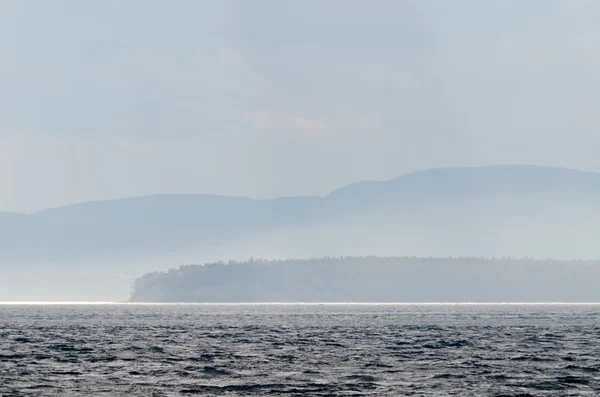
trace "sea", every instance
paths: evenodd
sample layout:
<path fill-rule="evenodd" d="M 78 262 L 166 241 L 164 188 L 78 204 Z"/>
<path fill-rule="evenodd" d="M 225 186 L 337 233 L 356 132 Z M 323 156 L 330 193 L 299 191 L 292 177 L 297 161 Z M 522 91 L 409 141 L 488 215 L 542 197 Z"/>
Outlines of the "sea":
<path fill-rule="evenodd" d="M 0 396 L 432 396 L 600 396 L 600 304 L 0 304 Z"/>

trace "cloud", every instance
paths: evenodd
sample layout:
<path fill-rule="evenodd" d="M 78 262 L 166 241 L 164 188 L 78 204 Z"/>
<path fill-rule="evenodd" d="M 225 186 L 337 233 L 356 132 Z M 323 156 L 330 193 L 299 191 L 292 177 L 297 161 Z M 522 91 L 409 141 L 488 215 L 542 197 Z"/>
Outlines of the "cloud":
<path fill-rule="evenodd" d="M 264 136 L 278 138 L 286 137 L 295 140 L 313 140 L 329 141 L 337 139 L 362 138 L 377 139 L 382 137 L 382 119 L 380 114 L 376 112 L 354 110 L 345 114 L 341 112 L 329 114 L 323 112 L 322 118 L 278 111 L 258 111 L 246 113 L 243 118 L 252 123 L 257 132 Z"/>
<path fill-rule="evenodd" d="M 322 120 L 280 112 L 270 111 L 259 111 L 247 113 L 244 117 L 248 120 L 251 121 L 256 129 L 263 132 L 277 132 L 282 133 L 289 132 L 290 130 L 299 132 L 306 135 L 311 136 L 327 133 L 328 127 Z"/>
<path fill-rule="evenodd" d="M 203 2 L 181 0 L 175 5 L 154 1 L 57 2 L 34 6 L 24 1 L 0 2 L 0 66 L 0 188 L 7 193 L 0 198 L 0 208 L 38 208 L 72 201 L 164 192 L 214 193 L 259 196 L 324 193 L 348 182 L 364 179 L 386 179 L 423 168 L 494 163 L 539 163 L 600 171 L 598 121 L 594 110 L 600 105 L 600 59 L 594 46 L 600 37 L 600 7 L 594 1 L 516 1 L 499 3 L 458 0 L 450 7 L 437 1 L 357 0 L 307 1 L 284 5 L 278 0 Z"/>
<path fill-rule="evenodd" d="M 120 142 L 118 145 L 119 149 L 124 151 L 138 153 L 155 153 L 158 149 L 156 145 L 147 143 L 138 143 L 124 142 Z"/>
<path fill-rule="evenodd" d="M 582 110 L 575 110 L 570 112 L 568 116 L 575 124 L 586 129 L 588 129 L 597 133 L 600 128 L 600 115 L 598 111 L 594 110 L 580 109 Z"/>

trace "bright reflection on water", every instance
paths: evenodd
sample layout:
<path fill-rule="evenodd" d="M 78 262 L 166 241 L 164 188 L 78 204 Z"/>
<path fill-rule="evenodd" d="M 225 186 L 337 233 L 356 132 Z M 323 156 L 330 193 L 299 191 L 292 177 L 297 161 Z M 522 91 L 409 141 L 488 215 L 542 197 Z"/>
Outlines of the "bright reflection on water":
<path fill-rule="evenodd" d="M 0 395 L 89 395 L 122 396 L 221 395 L 385 395 L 597 395 L 600 390 L 600 308 L 598 304 L 222 304 L 110 304 L 23 303 L 0 305 Z"/>

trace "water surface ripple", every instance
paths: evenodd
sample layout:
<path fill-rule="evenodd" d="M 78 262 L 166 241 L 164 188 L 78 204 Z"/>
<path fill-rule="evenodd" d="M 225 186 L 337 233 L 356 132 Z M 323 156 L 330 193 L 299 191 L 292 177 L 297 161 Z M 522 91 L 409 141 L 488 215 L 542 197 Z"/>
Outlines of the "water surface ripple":
<path fill-rule="evenodd" d="M 600 305 L 276 305 L 49 305 L 0 305 L 0 396 L 187 396 L 252 396 L 277 395 L 300 396 L 553 396 L 600 395 Z"/>

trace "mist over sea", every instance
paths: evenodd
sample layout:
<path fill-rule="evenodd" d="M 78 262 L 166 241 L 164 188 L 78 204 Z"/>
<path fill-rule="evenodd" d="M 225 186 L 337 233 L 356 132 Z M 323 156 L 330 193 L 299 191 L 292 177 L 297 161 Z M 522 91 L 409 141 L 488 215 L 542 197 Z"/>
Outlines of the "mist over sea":
<path fill-rule="evenodd" d="M 597 395 L 600 391 L 600 304 L 438 304 L 46 304 L 1 304 L 0 312 L 0 396 L 152 396 L 218 395 L 363 396 L 431 395 L 550 396 Z"/>
<path fill-rule="evenodd" d="M 0 0 L 0 397 L 371 396 L 539 397 L 600 396 L 600 1 L 538 0 L 520 1 L 444 0 L 174 0 Z"/>

